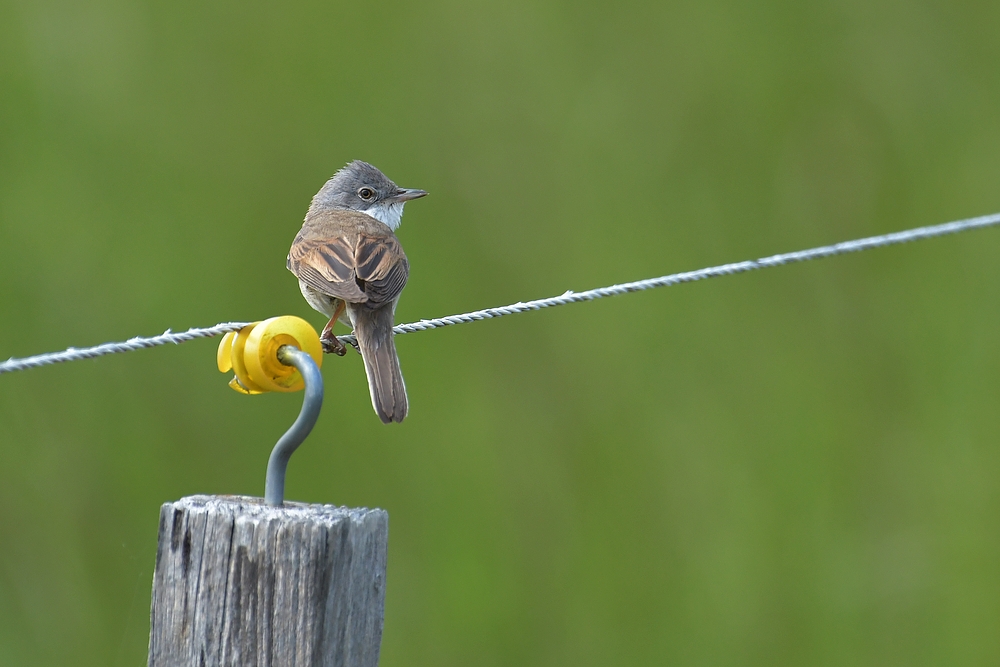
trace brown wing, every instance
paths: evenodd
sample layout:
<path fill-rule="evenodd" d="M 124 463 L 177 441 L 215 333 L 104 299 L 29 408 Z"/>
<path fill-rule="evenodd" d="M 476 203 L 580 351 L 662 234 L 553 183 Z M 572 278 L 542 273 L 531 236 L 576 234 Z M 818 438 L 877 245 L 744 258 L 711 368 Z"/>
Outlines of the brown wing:
<path fill-rule="evenodd" d="M 405 286 L 408 276 L 408 261 L 396 237 L 377 237 L 361 236 L 355 252 L 356 270 L 356 280 L 364 293 L 368 298 L 367 304 L 373 309 L 397 299 Z"/>
<path fill-rule="evenodd" d="M 396 299 L 405 285 L 408 275 L 408 262 L 397 239 L 393 236 L 375 236 L 362 233 L 354 235 L 325 238 L 318 237 L 304 238 L 301 231 L 293 243 L 287 259 L 287 268 L 301 280 L 318 291 L 351 303 L 365 303 L 371 308 L 377 308 Z"/>

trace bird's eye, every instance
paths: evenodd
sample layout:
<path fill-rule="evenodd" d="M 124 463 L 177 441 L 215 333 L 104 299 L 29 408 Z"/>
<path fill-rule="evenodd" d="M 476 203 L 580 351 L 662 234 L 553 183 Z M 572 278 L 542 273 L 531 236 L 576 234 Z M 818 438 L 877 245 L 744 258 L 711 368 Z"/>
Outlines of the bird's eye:
<path fill-rule="evenodd" d="M 367 187 L 363 187 L 358 190 L 358 196 L 364 200 L 368 201 L 374 198 L 375 194 L 372 189 Z"/>

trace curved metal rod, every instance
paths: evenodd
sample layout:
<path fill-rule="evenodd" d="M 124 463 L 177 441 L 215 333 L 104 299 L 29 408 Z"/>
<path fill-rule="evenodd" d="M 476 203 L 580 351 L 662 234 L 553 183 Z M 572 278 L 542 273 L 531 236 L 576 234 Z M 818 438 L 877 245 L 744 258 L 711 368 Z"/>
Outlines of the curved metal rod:
<path fill-rule="evenodd" d="M 277 352 L 278 359 L 282 364 L 294 366 L 302 374 L 305 384 L 305 394 L 302 408 L 295 422 L 279 440 L 273 449 L 268 462 L 265 485 L 265 500 L 268 505 L 275 506 L 283 505 L 286 470 L 290 457 L 312 430 L 318 417 L 322 404 L 324 392 L 323 381 L 319 368 L 308 354 L 289 344 L 279 348 Z"/>

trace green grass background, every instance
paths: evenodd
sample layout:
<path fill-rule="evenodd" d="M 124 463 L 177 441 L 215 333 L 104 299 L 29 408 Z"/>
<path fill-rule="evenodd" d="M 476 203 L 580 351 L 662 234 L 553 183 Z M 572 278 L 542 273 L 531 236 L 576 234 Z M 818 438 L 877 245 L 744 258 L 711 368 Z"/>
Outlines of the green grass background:
<path fill-rule="evenodd" d="M 872 0 L 654 2 L 189 2 L 0 0 L 0 358 L 226 322 L 295 313 L 320 326 L 283 263 L 312 194 L 345 161 L 367 159 L 403 186 L 428 189 L 432 196 L 409 205 L 399 234 L 413 268 L 396 317 L 410 321 L 1000 211 L 1000 4 Z M 397 343 L 411 398 L 411 414 L 403 425 L 384 427 L 371 410 L 359 357 L 326 360 L 327 403 L 316 430 L 290 464 L 288 496 L 306 501 L 386 508 L 392 517 L 382 666 L 537 665 L 992 665 L 1000 661 L 1000 230 L 987 231 L 401 337 Z M 239 396 L 215 368 L 215 340 L 0 376 L 0 665 L 144 665 L 159 504 L 190 493 L 261 494 L 268 451 L 299 410 L 301 395 Z"/>

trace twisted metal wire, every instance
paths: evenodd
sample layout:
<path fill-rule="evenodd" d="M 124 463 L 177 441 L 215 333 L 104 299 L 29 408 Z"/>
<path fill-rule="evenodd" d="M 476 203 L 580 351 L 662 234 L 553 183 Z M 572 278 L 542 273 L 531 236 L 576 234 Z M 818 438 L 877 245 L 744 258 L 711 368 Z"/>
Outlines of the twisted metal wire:
<path fill-rule="evenodd" d="M 870 237 L 799 251 L 774 255 L 755 260 L 748 260 L 579 292 L 568 291 L 557 296 L 409 323 L 394 326 L 394 334 L 403 334 L 499 317 L 507 315 L 645 290 L 817 259 L 958 233 L 1000 224 L 1000 213 Z M 118 343 L 110 343 L 88 348 L 70 348 L 62 352 L 48 353 L 20 359 L 12 358 L 0 364 L 0 374 L 62 362 L 90 358 L 172 343 L 176 344 L 197 338 L 211 337 L 240 329 L 249 324 L 245 322 L 228 322 L 205 328 L 192 328 L 185 332 L 173 333 L 169 330 L 161 335 L 147 338 L 137 337 Z M 356 338 L 352 335 L 338 336 L 341 341 L 356 346 Z"/>
<path fill-rule="evenodd" d="M 232 331 L 237 331 L 249 323 L 229 322 L 205 328 L 192 328 L 183 332 L 175 333 L 170 330 L 154 337 L 134 337 L 124 342 L 112 342 L 88 348 L 69 348 L 60 352 L 46 353 L 19 359 L 12 358 L 0 364 L 0 374 L 64 362 L 88 359 L 111 354 L 127 352 L 173 343 L 178 344 L 198 338 L 213 337 Z"/>
<path fill-rule="evenodd" d="M 1000 213 L 989 215 L 839 243 L 805 250 L 774 255 L 759 259 L 727 264 L 579 292 L 567 291 L 562 295 L 460 314 L 399 325 L 393 328 L 396 334 L 408 333 L 498 317 L 530 310 L 535 310 L 672 285 L 817 259 L 951 234 L 1000 224 Z M 345 342 L 356 344 L 355 337 L 351 335 L 338 337 Z"/>

